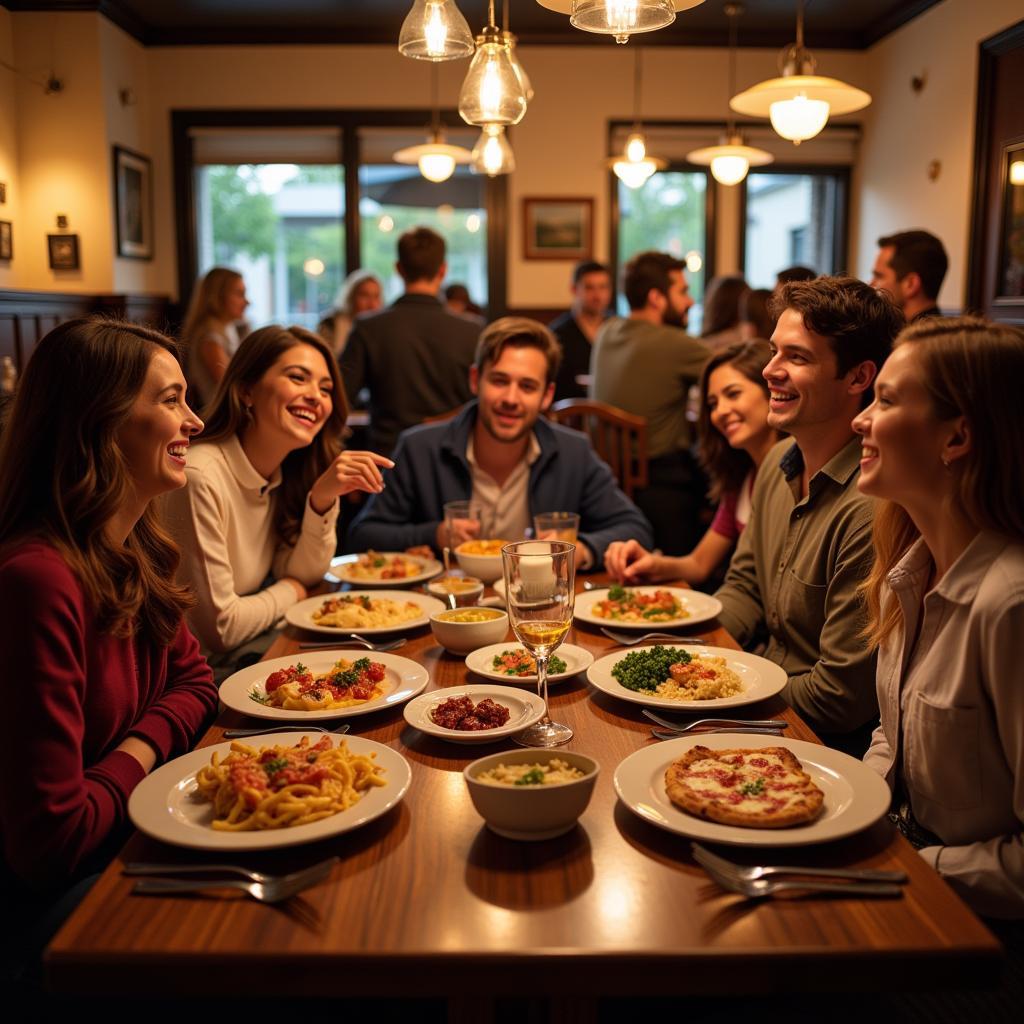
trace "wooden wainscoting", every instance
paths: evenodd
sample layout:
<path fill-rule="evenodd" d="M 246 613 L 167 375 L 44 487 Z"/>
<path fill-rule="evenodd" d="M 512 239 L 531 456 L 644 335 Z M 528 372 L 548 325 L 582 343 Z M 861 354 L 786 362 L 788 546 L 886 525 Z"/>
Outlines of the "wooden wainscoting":
<path fill-rule="evenodd" d="M 35 346 L 42 337 L 59 324 L 76 317 L 98 312 L 127 319 L 163 330 L 167 329 L 171 301 L 165 296 L 135 295 L 97 295 L 0 290 L 0 359 L 10 355 L 19 374 L 24 368 Z"/>

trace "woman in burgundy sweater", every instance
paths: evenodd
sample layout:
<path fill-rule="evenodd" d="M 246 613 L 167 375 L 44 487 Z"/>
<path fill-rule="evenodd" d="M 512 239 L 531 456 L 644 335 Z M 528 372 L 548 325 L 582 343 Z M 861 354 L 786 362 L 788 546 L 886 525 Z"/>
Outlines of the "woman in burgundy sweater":
<path fill-rule="evenodd" d="M 184 402 L 185 382 L 171 340 L 138 325 L 85 318 L 57 327 L 39 343 L 22 377 L 0 437 L 0 679 L 5 710 L 0 716 L 0 843 L 6 884 L 21 881 L 52 892 L 97 868 L 123 838 L 129 793 L 156 765 L 188 751 L 217 703 L 210 671 L 182 617 L 191 596 L 174 582 L 179 552 L 155 519 L 152 498 L 185 484 L 185 455 L 190 439 L 203 425 Z"/>

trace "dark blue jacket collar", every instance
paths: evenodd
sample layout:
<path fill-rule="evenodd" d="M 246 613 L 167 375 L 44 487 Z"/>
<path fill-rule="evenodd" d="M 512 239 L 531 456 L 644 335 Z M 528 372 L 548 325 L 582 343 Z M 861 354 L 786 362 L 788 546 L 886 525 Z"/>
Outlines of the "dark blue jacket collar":
<path fill-rule="evenodd" d="M 463 408 L 446 426 L 440 440 L 441 457 L 456 459 L 470 473 L 470 468 L 466 455 L 469 438 L 476 422 L 478 402 L 474 400 L 466 404 Z M 554 430 L 545 417 L 541 415 L 534 425 L 533 430 L 540 447 L 540 455 L 531 468 L 531 478 L 558 455 L 558 445 Z"/>

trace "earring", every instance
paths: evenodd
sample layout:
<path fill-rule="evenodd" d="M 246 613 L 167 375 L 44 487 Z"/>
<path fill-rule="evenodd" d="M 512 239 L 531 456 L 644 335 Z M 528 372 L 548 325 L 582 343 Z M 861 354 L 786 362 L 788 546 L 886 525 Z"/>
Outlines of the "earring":
<path fill-rule="evenodd" d="M 941 457 L 941 461 L 944 467 L 948 470 L 950 467 L 950 459 L 944 455 Z"/>

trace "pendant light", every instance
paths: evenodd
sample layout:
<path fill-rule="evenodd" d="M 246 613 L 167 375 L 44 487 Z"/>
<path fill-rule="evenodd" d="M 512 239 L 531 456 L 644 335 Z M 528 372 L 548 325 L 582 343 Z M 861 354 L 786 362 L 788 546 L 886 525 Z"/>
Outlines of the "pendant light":
<path fill-rule="evenodd" d="M 494 0 L 488 0 L 488 23 L 476 40 L 476 51 L 461 90 L 459 101 L 459 113 L 467 123 L 475 125 L 508 125 L 520 123 L 526 111 L 527 99 L 522 79 L 517 74 L 501 30 L 494 23 Z"/>
<path fill-rule="evenodd" d="M 736 129 L 734 121 L 730 115 L 725 134 L 718 145 L 692 151 L 687 156 L 688 162 L 710 167 L 712 176 L 722 185 L 731 186 L 739 183 L 745 178 L 750 166 L 758 166 L 771 163 L 775 158 L 766 151 L 745 145 L 742 136 Z M 735 88 L 735 73 L 737 42 L 736 34 L 737 30 L 736 20 L 743 12 L 743 6 L 738 3 L 728 3 L 723 10 L 730 20 L 729 61 L 729 96 L 733 95 Z"/>
<path fill-rule="evenodd" d="M 407 57 L 436 62 L 460 59 L 472 56 L 474 49 L 474 40 L 468 24 L 454 0 L 415 0 L 401 27 L 398 46 L 400 54 Z"/>
<path fill-rule="evenodd" d="M 642 78 L 641 57 L 642 51 L 639 46 L 635 49 L 634 72 L 634 117 L 633 130 L 627 140 L 623 155 L 611 158 L 607 161 L 618 178 L 628 187 L 634 189 L 641 187 L 655 172 L 667 166 L 666 161 L 647 155 L 646 142 L 641 127 L 641 92 Z"/>
<path fill-rule="evenodd" d="M 804 46 L 803 37 L 804 0 L 798 0 L 796 42 L 781 52 L 779 62 L 782 76 L 761 82 L 731 99 L 730 106 L 735 112 L 750 116 L 770 118 L 773 128 L 781 137 L 793 141 L 796 145 L 817 135 L 825 126 L 830 116 L 846 114 L 862 109 L 871 103 L 871 95 L 840 80 L 816 75 L 817 61 Z"/>
<path fill-rule="evenodd" d="M 515 158 L 511 147 L 505 134 L 505 126 L 495 125 L 485 125 L 479 138 L 472 151 L 472 168 L 475 172 L 485 174 L 490 177 L 507 174 L 515 170 Z"/>
<path fill-rule="evenodd" d="M 432 120 L 429 140 L 427 143 L 401 149 L 393 154 L 393 158 L 398 164 L 417 164 L 420 172 L 427 180 L 437 183 L 444 181 L 451 177 L 457 164 L 469 164 L 473 155 L 465 148 L 446 144 L 441 126 L 438 93 L 438 69 L 436 65 L 431 69 L 432 77 Z"/>
<path fill-rule="evenodd" d="M 631 35 L 658 30 L 673 23 L 677 12 L 697 7 L 705 0 L 536 0 L 543 7 L 569 16 L 571 25 L 584 31 L 600 34 L 612 35 L 617 43 L 625 44 Z"/>

